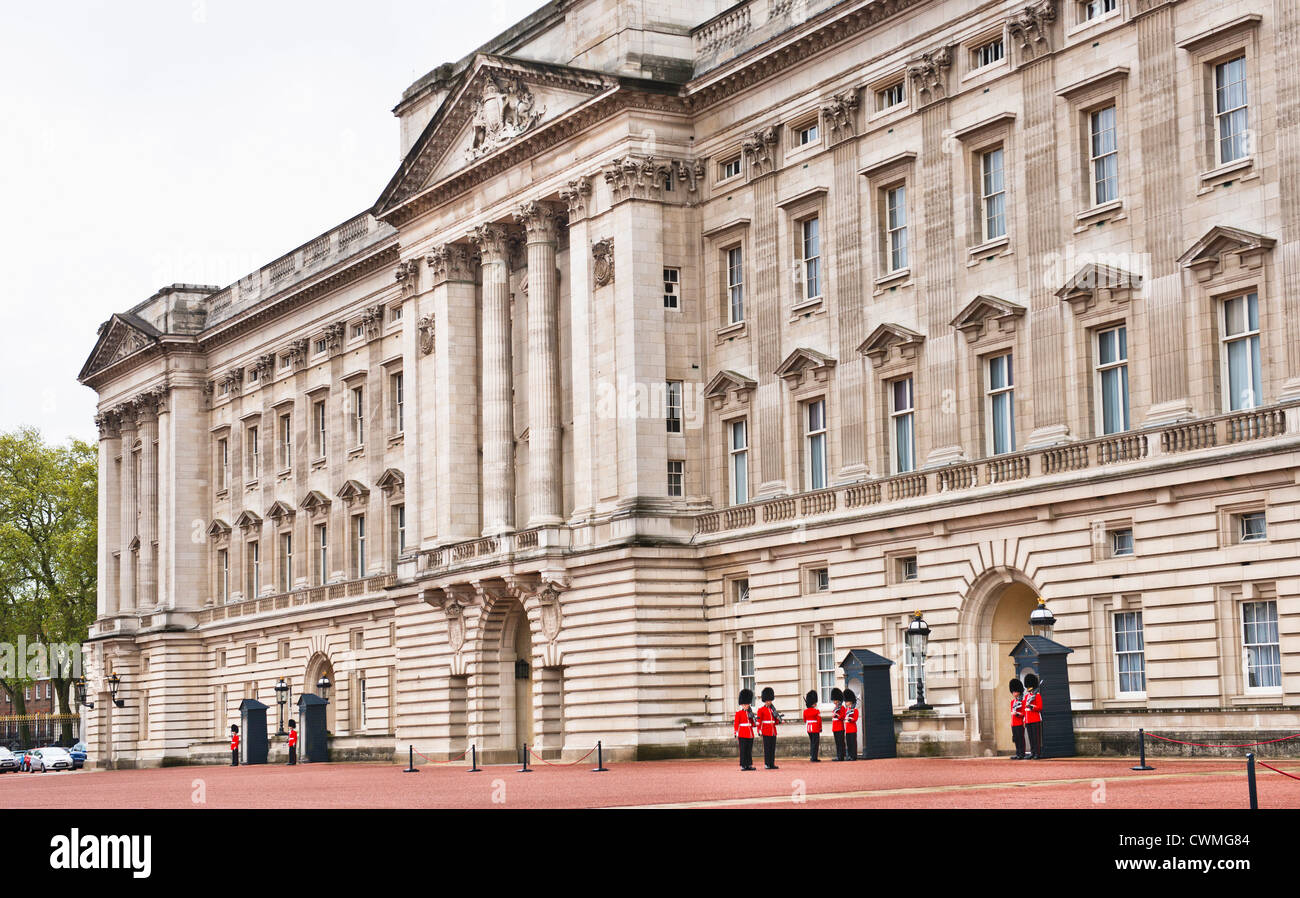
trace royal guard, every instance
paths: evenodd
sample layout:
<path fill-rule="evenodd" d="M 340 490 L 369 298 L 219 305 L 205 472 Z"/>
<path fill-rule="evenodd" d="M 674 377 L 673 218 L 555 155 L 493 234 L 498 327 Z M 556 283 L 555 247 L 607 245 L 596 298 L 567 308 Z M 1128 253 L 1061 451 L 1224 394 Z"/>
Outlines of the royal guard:
<path fill-rule="evenodd" d="M 806 725 L 809 742 L 811 762 L 819 762 L 819 746 L 822 727 L 821 713 L 817 707 L 818 693 L 814 690 L 810 690 L 805 697 L 805 708 L 803 715 Z"/>
<path fill-rule="evenodd" d="M 288 765 L 296 765 L 297 761 L 297 753 L 298 733 L 296 727 L 296 721 L 291 719 L 288 723 L 289 728 L 288 739 Z"/>
<path fill-rule="evenodd" d="M 1043 702 L 1042 695 L 1038 691 L 1040 681 L 1035 673 L 1027 673 L 1024 678 L 1025 691 L 1023 697 L 1023 717 L 1029 745 L 1029 760 L 1039 760 L 1042 756 L 1042 718 Z"/>
<path fill-rule="evenodd" d="M 740 767 L 742 771 L 751 771 L 755 769 L 752 764 L 752 755 L 753 743 L 757 722 L 756 716 L 752 708 L 753 698 L 752 689 L 742 689 L 739 694 L 738 701 L 740 708 L 735 714 L 734 721 L 734 731 L 738 742 Z"/>
<path fill-rule="evenodd" d="M 239 748 L 240 738 L 238 725 L 232 724 L 230 729 L 231 735 L 230 745 L 232 756 L 232 766 L 239 766 Z"/>
<path fill-rule="evenodd" d="M 774 690 L 770 687 L 765 687 L 761 694 L 763 704 L 758 711 L 758 720 L 759 732 L 763 740 L 765 768 L 769 770 L 779 769 L 775 762 L 777 727 L 781 721 L 779 713 L 774 709 L 773 703 L 775 696 Z"/>
<path fill-rule="evenodd" d="M 859 713 L 855 693 L 850 689 L 844 689 L 843 694 L 843 699 L 846 708 L 844 722 L 848 761 L 854 761 L 858 760 L 857 747 L 857 738 Z"/>
<path fill-rule="evenodd" d="M 1009 688 L 1011 695 L 1010 705 L 1012 734 L 1015 753 L 1012 757 L 1013 761 L 1025 759 L 1025 734 L 1023 710 L 1024 686 L 1018 678 L 1012 678 L 1009 683 Z"/>
<path fill-rule="evenodd" d="M 846 748 L 844 725 L 846 710 L 843 704 L 843 691 L 835 686 L 831 691 L 831 697 L 834 707 L 832 717 L 832 733 L 835 745 L 835 761 L 844 761 Z"/>

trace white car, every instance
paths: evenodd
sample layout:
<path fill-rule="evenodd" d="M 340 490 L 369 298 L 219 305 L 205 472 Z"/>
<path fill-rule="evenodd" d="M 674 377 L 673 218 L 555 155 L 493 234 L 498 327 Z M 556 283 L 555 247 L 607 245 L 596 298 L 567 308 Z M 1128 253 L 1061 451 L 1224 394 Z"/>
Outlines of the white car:
<path fill-rule="evenodd" d="M 17 772 L 18 768 L 18 761 L 15 755 L 6 747 L 0 746 L 0 773 L 7 772 Z"/>
<path fill-rule="evenodd" d="M 70 771 L 74 769 L 73 759 L 66 749 L 58 747 L 46 747 L 30 752 L 30 772 L 43 772 L 57 770 L 66 770 Z"/>

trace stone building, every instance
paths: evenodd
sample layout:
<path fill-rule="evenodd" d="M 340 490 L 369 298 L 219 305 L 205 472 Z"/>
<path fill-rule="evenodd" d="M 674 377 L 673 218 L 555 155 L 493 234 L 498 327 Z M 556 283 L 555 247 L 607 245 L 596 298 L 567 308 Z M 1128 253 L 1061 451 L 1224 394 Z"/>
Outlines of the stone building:
<path fill-rule="evenodd" d="M 787 713 L 811 687 L 828 693 L 850 648 L 889 656 L 901 752 L 982 753 L 1009 748 L 1004 683 L 1037 595 L 1048 601 L 1069 659 L 1075 725 L 1085 749 L 1135 731 L 1295 732 L 1300 722 L 1300 13 L 1285 0 L 988 0 L 751 0 L 735 3 L 555 0 L 461 60 L 437 67 L 400 97 L 402 163 L 372 207 L 227 287 L 175 284 L 106 322 L 80 379 L 100 394 L 100 593 L 92 640 L 92 754 L 142 766 L 213 752 L 246 696 L 272 703 L 279 678 L 297 694 L 328 675 L 335 750 L 384 757 L 409 744 L 436 758 L 478 751 L 576 757 L 600 740 L 612 755 L 654 757 L 722 747 L 739 687 L 773 685 Z M 933 629 L 924 680 L 931 711 L 910 711 L 919 672 L 901 634 L 916 609 Z M 120 674 L 123 708 L 103 699 L 108 670 Z"/>

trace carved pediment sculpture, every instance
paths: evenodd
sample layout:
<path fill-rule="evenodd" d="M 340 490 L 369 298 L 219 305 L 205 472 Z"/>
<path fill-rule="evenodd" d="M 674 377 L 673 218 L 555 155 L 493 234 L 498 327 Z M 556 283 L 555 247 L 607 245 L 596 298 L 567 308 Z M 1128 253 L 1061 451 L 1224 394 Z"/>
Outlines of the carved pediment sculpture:
<path fill-rule="evenodd" d="M 96 345 L 79 374 L 82 379 L 149 347 L 156 344 L 159 331 L 138 317 L 127 314 L 115 314 L 99 328 L 99 338 Z"/>
<path fill-rule="evenodd" d="M 502 73 L 497 75 L 488 71 L 471 123 L 473 134 L 471 146 L 466 150 L 466 159 L 473 161 L 493 151 L 530 130 L 540 119 L 545 110 L 537 108 L 534 96 L 521 79 Z"/>

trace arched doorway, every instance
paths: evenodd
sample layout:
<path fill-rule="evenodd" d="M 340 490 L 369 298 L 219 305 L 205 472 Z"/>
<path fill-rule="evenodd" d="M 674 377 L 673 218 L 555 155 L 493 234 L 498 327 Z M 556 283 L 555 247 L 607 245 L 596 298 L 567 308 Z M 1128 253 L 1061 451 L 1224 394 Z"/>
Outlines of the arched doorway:
<path fill-rule="evenodd" d="M 501 657 L 501 695 L 503 731 L 512 727 L 514 735 L 508 744 L 516 746 L 524 744 L 532 745 L 534 740 L 533 701 L 532 640 L 527 614 L 519 602 L 513 602 L 503 627 Z"/>
<path fill-rule="evenodd" d="M 1016 569 L 1000 567 L 985 571 L 972 583 L 962 608 L 960 630 L 967 657 L 971 662 L 961 674 L 961 698 L 966 711 L 967 737 L 975 753 L 1012 750 L 1008 680 L 1016 675 L 1010 653 L 1022 636 L 1029 632 L 1028 618 L 1036 603 L 1039 590 L 1028 577 Z"/>
<path fill-rule="evenodd" d="M 301 692 L 319 695 L 317 684 L 322 676 L 327 677 L 332 684 L 328 701 L 325 711 L 326 730 L 330 733 L 337 733 L 335 721 L 335 709 L 337 701 L 337 681 L 332 663 L 324 653 L 318 651 L 309 660 Z M 291 713 L 297 713 L 295 707 Z"/>
<path fill-rule="evenodd" d="M 1029 630 L 1028 619 L 1036 604 L 1037 593 L 1024 583 L 1014 582 L 1005 586 L 996 597 L 991 627 L 991 640 L 993 647 L 993 658 L 997 665 L 997 676 L 994 688 L 994 738 L 996 751 L 1010 751 L 1014 749 L 1010 727 L 1010 694 L 1007 687 L 1010 679 L 1017 675 L 1010 653 Z"/>

